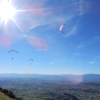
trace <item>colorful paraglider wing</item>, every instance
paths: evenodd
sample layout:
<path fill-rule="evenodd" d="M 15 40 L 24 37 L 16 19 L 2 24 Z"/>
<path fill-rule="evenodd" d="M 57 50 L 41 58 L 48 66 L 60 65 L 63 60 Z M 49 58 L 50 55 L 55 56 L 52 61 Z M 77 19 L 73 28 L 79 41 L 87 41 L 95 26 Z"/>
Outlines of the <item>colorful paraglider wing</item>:
<path fill-rule="evenodd" d="M 65 24 L 61 24 L 60 27 L 59 31 L 60 30 L 61 31 Z"/>

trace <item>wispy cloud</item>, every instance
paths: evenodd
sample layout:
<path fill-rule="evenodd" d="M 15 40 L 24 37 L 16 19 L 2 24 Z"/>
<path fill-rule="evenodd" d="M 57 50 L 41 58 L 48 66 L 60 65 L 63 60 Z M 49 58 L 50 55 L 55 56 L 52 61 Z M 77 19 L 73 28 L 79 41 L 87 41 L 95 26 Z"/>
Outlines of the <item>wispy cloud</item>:
<path fill-rule="evenodd" d="M 90 5 L 91 4 L 87 1 L 81 0 L 78 0 L 80 1 L 75 3 L 77 12 L 79 12 L 79 15 L 83 15 L 83 14 L 88 12 Z"/>
<path fill-rule="evenodd" d="M 56 64 L 58 62 L 51 62 L 48 64 Z"/>
<path fill-rule="evenodd" d="M 61 60 L 63 61 L 59 61 L 63 63 L 67 61 L 68 60 Z"/>
<path fill-rule="evenodd" d="M 75 34 L 78 29 L 78 26 L 77 26 L 80 20 L 77 20 L 77 21 L 70 31 L 67 33 L 66 34 L 64 37 L 68 37 L 69 36 Z"/>
<path fill-rule="evenodd" d="M 23 32 L 27 32 L 24 34 L 28 35 L 29 34 L 25 34 L 31 29 L 35 29 L 33 28 L 39 27 L 44 25 L 48 25 L 51 29 L 52 27 L 54 28 L 58 28 L 57 30 L 59 31 L 59 25 L 63 23 L 66 23 L 72 19 L 76 16 L 78 15 L 79 16 L 85 12 L 86 12 L 87 8 L 88 8 L 89 4 L 88 4 L 82 0 L 76 1 L 72 0 L 72 2 L 70 3 L 68 3 L 68 0 L 62 1 L 60 1 L 56 3 L 56 1 L 42 0 L 44 1 L 38 0 L 24 0 L 26 1 L 22 0 L 20 1 L 14 0 L 16 1 L 12 1 L 16 9 L 20 10 L 22 11 L 17 12 L 15 15 L 14 19 L 15 21 L 23 31 Z M 75 34 L 78 29 L 77 22 L 78 24 L 78 19 L 75 24 L 71 26 L 70 25 L 71 29 L 71 30 L 66 33 L 65 37 L 67 37 L 73 34 Z M 51 3 L 54 5 L 49 5 L 49 3 Z M 18 38 L 18 36 L 15 37 Z M 67 27 L 68 29 L 68 26 Z"/>
<path fill-rule="evenodd" d="M 76 31 L 76 27 L 77 29 L 76 25 L 75 25 L 70 32 L 69 32 L 63 37 L 67 37 L 75 33 Z"/>
<path fill-rule="evenodd" d="M 83 62 L 82 61 L 78 61 L 77 63 L 82 64 Z"/>
<path fill-rule="evenodd" d="M 73 60 L 69 60 L 70 64 L 71 63 L 75 62 Z"/>
<path fill-rule="evenodd" d="M 97 37 L 91 38 L 91 39 L 86 41 L 83 43 L 85 46 L 89 44 L 96 43 L 100 43 L 100 36 L 95 36 Z"/>
<path fill-rule="evenodd" d="M 100 55 L 95 57 L 96 59 L 100 59 Z"/>
<path fill-rule="evenodd" d="M 49 36 L 49 38 L 52 38 L 56 36 L 57 35 L 51 35 L 53 36 Z"/>
<path fill-rule="evenodd" d="M 73 45 L 72 43 L 71 47 L 75 46 Z"/>
<path fill-rule="evenodd" d="M 56 58 L 54 59 L 53 60 L 48 63 L 50 64 L 54 64 L 58 63 L 58 59 Z"/>
<path fill-rule="evenodd" d="M 89 62 L 89 64 L 95 64 L 95 62 Z"/>
<path fill-rule="evenodd" d="M 96 11 L 100 11 L 100 5 L 98 0 L 91 0 L 93 1 L 89 0 L 85 0 L 87 1 L 81 0 L 79 0 L 79 1 L 75 3 L 77 12 L 79 12 L 79 14 L 80 16 L 86 13 L 95 12 Z"/>
<path fill-rule="evenodd" d="M 35 63 L 33 64 L 38 65 L 40 63 Z"/>
<path fill-rule="evenodd" d="M 100 36 L 95 36 L 92 41 L 96 42 L 100 42 Z"/>
<path fill-rule="evenodd" d="M 86 47 L 86 45 L 78 45 L 80 46 L 75 47 L 79 49 L 82 48 Z"/>
<path fill-rule="evenodd" d="M 58 3 L 54 2 L 54 5 L 50 6 L 51 5 L 45 6 L 51 1 L 47 0 L 49 1 L 38 2 L 40 1 L 34 1 L 34 2 L 31 0 L 28 3 L 28 0 L 25 1 L 23 6 L 21 5 L 22 1 L 19 2 L 19 9 L 23 9 L 27 11 L 21 12 L 16 13 L 17 17 L 14 19 L 18 22 L 16 23 L 20 23 L 20 27 L 24 30 L 28 30 L 42 25 L 49 25 L 49 27 L 51 26 L 55 27 L 58 24 L 59 25 L 66 22 L 70 20 L 77 15 L 81 15 L 79 14 L 83 12 L 83 10 L 84 2 L 81 0 L 78 2 L 74 2 L 74 0 L 73 1 L 72 3 L 68 3 L 67 1 L 59 2 Z M 66 34 L 66 37 L 71 35 L 75 33 L 77 28 L 76 26 L 77 22 L 76 23 L 72 28 L 71 31 Z M 62 2 L 62 7 L 61 5 Z M 78 11 L 79 10 L 81 11 Z M 58 30 L 59 32 L 59 29 Z"/>
<path fill-rule="evenodd" d="M 83 55 L 81 53 L 77 52 L 73 54 L 76 55 L 78 56 Z"/>

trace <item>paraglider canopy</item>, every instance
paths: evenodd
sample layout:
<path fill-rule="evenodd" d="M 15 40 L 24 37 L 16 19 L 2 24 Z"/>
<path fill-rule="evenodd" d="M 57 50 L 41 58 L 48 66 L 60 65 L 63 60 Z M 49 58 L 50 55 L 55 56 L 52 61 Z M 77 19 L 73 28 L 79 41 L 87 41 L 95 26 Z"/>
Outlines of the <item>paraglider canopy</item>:
<path fill-rule="evenodd" d="M 18 54 L 19 53 L 15 50 L 10 50 L 8 53 L 14 52 Z M 12 59 L 13 59 L 13 58 L 12 57 Z"/>
<path fill-rule="evenodd" d="M 13 52 L 16 52 L 17 54 L 19 53 L 15 50 L 11 50 L 7 53 Z"/>
<path fill-rule="evenodd" d="M 29 59 L 28 61 L 33 61 L 33 59 Z M 31 66 L 31 63 L 30 64 Z"/>
<path fill-rule="evenodd" d="M 29 60 L 33 61 L 33 59 L 29 59 L 28 61 L 31 61 Z"/>
<path fill-rule="evenodd" d="M 65 24 L 61 24 L 60 27 L 59 31 L 60 30 L 61 32 L 62 28 L 66 25 Z M 63 31 L 62 31 L 63 33 L 65 32 Z"/>

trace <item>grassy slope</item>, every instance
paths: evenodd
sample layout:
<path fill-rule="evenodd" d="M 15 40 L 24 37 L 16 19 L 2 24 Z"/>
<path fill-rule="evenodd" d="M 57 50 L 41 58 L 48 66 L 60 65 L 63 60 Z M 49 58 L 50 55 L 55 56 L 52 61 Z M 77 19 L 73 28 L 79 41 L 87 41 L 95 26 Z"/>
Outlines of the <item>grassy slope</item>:
<path fill-rule="evenodd" d="M 14 99 L 13 99 L 5 95 L 4 93 L 0 92 L 0 100 L 16 100 Z"/>

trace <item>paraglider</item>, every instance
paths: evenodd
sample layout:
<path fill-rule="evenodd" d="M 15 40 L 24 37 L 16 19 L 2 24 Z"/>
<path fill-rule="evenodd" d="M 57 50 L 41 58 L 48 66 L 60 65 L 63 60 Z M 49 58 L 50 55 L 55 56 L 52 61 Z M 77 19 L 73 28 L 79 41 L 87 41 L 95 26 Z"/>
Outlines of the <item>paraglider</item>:
<path fill-rule="evenodd" d="M 14 52 L 18 54 L 19 53 L 15 50 L 10 50 L 8 53 Z M 12 57 L 12 59 L 13 59 L 13 58 Z"/>
<path fill-rule="evenodd" d="M 12 52 L 16 52 L 18 55 L 18 52 L 14 50 L 10 50 L 8 53 Z"/>
<path fill-rule="evenodd" d="M 65 25 L 66 24 L 61 24 L 60 27 L 60 29 L 58 29 L 64 33 L 64 31 L 62 31 L 62 29 Z"/>
<path fill-rule="evenodd" d="M 33 59 L 29 59 L 28 61 L 33 61 Z M 31 66 L 31 63 L 30 64 Z"/>

